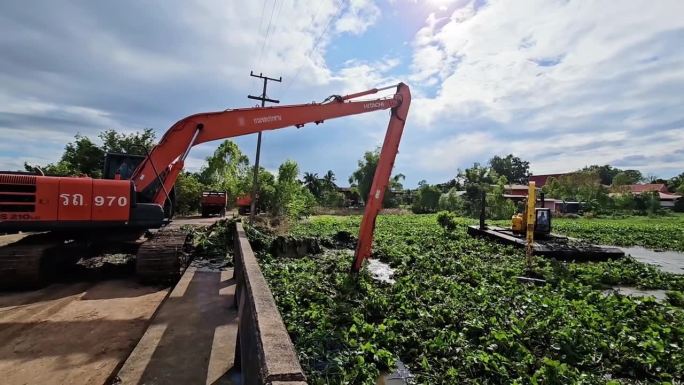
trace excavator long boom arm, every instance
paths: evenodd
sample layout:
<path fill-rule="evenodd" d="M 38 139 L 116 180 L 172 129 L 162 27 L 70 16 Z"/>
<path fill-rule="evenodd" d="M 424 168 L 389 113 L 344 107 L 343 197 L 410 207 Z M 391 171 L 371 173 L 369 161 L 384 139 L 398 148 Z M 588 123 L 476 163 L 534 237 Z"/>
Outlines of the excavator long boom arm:
<path fill-rule="evenodd" d="M 163 204 L 180 171 L 191 148 L 200 143 L 293 126 L 300 127 L 309 123 L 322 123 L 326 120 L 380 110 L 391 109 L 391 116 L 369 196 L 365 199 L 366 205 L 364 215 L 361 225 L 355 260 L 352 270 L 358 272 L 364 259 L 370 256 L 375 219 L 381 208 L 383 198 L 398 149 L 411 99 L 410 91 L 407 85 L 401 83 L 396 86 L 396 92 L 392 97 L 369 100 L 353 100 L 363 96 L 375 94 L 390 87 L 365 91 L 344 96 L 333 96 L 327 102 L 298 105 L 239 109 L 197 114 L 182 119 L 171 127 L 130 177 L 141 197 L 154 203 Z"/>

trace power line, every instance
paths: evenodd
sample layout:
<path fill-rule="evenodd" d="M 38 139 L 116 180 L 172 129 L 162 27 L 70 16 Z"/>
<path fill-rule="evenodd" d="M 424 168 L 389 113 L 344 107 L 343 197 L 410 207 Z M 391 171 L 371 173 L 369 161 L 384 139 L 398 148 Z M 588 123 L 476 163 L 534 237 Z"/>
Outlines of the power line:
<path fill-rule="evenodd" d="M 263 0 L 262 9 L 260 17 L 259 30 L 258 29 L 259 34 L 261 34 L 263 23 L 263 18 L 266 6 L 266 4 L 268 0 Z"/>
<path fill-rule="evenodd" d="M 332 22 L 338 15 L 342 8 L 342 4 L 338 3 L 339 7 L 335 13 L 329 19 L 321 33 L 316 39 L 313 44 L 312 48 L 306 56 L 306 59 L 309 59 L 316 50 L 319 44 L 322 40 L 322 38 L 327 32 Z M 302 63 L 298 68 L 291 82 L 288 82 L 283 92 L 283 97 L 285 97 L 290 88 L 291 85 L 295 83 L 304 65 Z M 320 11 L 320 5 L 319 8 Z"/>
<path fill-rule="evenodd" d="M 258 28 L 257 35 L 262 35 L 262 32 L 264 20 L 264 16 L 267 3 L 270 0 L 263 0 L 262 4 L 262 8 L 260 16 L 259 26 Z M 258 64 L 260 63 L 255 63 Z"/>
<path fill-rule="evenodd" d="M 271 29 L 269 25 L 269 29 L 266 32 L 266 40 L 264 42 L 266 48 L 265 50 L 263 46 L 262 48 L 262 52 L 260 53 L 259 64 L 260 67 L 262 63 L 261 61 L 263 52 L 267 50 L 270 45 L 270 38 L 269 40 L 270 34 Z M 277 12 L 275 16 L 275 21 L 273 25 L 272 31 L 275 31 L 277 27 L 280 14 L 281 14 L 283 6 L 287 0 L 282 0 L 284 1 L 281 1 Z"/>
<path fill-rule="evenodd" d="M 281 13 L 282 9 L 284 5 L 287 1 L 288 0 L 283 0 L 282 2 L 281 0 L 280 7 L 279 5 L 278 11 L 275 17 L 276 21 L 277 22 Z M 275 26 L 274 29 L 275 31 Z"/>
<path fill-rule="evenodd" d="M 262 45 L 258 61 L 259 65 L 261 65 L 261 61 L 266 43 L 268 39 L 274 14 L 275 9 L 277 1 L 278 0 L 274 0 L 272 9 L 271 14 L 266 32 Z"/>

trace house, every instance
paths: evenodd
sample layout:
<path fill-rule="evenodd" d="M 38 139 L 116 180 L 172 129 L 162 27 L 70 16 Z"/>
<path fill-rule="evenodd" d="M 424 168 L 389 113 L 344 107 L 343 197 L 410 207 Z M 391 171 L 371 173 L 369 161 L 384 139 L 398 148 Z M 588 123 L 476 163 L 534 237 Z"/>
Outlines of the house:
<path fill-rule="evenodd" d="M 673 194 L 669 192 L 666 185 L 661 183 L 657 183 L 655 184 L 637 184 L 627 185 L 621 188 L 625 189 L 635 195 L 637 195 L 648 192 L 657 192 L 659 196 L 660 200 L 660 206 L 663 208 L 670 208 L 674 207 L 675 203 L 678 199 L 682 199 L 681 195 Z"/>
<path fill-rule="evenodd" d="M 668 208 L 672 209 L 675 205 L 676 201 L 680 199 L 684 199 L 681 195 L 675 194 L 665 193 L 659 192 L 660 202 L 660 206 L 663 208 Z"/>
<path fill-rule="evenodd" d="M 625 186 L 629 188 L 630 192 L 634 194 L 639 194 L 645 192 L 654 192 L 669 193 L 665 184 L 660 183 L 658 184 L 635 184 Z"/>
<path fill-rule="evenodd" d="M 521 197 L 526 198 L 528 194 L 528 185 L 516 184 L 505 185 L 504 197 Z"/>
<path fill-rule="evenodd" d="M 545 198 L 543 207 L 550 209 L 552 213 L 566 213 L 570 212 L 575 213 L 579 211 L 579 202 L 566 202 L 562 200 L 550 198 Z M 525 200 L 528 195 L 528 186 L 526 185 L 511 184 L 505 186 L 503 197 L 511 200 L 516 204 Z M 541 202 L 541 198 L 538 194 L 537 198 L 538 202 Z M 564 175 L 562 174 L 553 174 L 556 175 Z"/>
<path fill-rule="evenodd" d="M 344 187 L 336 186 L 336 190 L 344 196 L 345 206 L 348 207 L 357 207 L 361 205 L 361 200 L 359 195 L 356 189 L 352 189 L 351 187 Z"/>

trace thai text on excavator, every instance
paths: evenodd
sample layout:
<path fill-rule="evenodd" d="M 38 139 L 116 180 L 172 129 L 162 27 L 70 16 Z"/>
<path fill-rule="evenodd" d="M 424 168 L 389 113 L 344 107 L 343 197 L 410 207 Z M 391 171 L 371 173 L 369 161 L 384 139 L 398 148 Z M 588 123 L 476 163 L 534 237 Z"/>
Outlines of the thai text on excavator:
<path fill-rule="evenodd" d="M 273 122 L 282 120 L 282 116 L 280 115 L 274 115 L 272 116 L 258 117 L 253 119 L 254 124 L 260 124 Z"/>

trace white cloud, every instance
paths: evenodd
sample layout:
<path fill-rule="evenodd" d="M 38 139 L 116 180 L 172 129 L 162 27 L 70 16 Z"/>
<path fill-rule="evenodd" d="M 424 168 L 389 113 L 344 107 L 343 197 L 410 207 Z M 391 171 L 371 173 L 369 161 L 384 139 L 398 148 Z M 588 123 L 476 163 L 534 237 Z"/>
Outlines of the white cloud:
<path fill-rule="evenodd" d="M 434 170 L 442 172 L 451 172 L 455 175 L 455 165 L 472 164 L 473 159 L 479 159 L 489 154 L 491 150 L 500 144 L 494 141 L 497 140 L 489 134 L 476 132 L 460 134 L 451 137 L 445 138 L 437 143 L 421 148 L 416 151 L 409 149 L 403 155 L 410 157 L 412 162 L 417 162 L 418 167 L 429 170 Z"/>
<path fill-rule="evenodd" d="M 300 0 L 265 2 L 226 3 L 218 0 L 206 0 L 198 2 L 175 1 L 106 3 L 48 2 L 24 5 L 4 3 L 0 6 L 0 34 L 13 39 L 0 39 L 0 84 L 0 136 L 15 142 L 39 139 L 52 145 L 48 148 L 28 147 L 27 156 L 39 154 L 51 161 L 57 161 L 63 147 L 77 132 L 93 136 L 99 131 L 109 128 L 124 131 L 153 127 L 157 129 L 158 137 L 176 120 L 188 114 L 251 104 L 245 97 L 247 92 L 255 93 L 261 85 L 248 75 L 250 70 L 284 78 L 284 83 L 269 85 L 269 93 L 285 103 L 319 100 L 333 93 L 353 92 L 385 79 L 383 73 L 397 65 L 393 59 L 352 62 L 340 70 L 331 70 L 323 58 L 332 40 L 343 34 L 360 34 L 378 20 L 381 13 L 373 0 L 355 1 L 322 0 L 314 3 Z M 0 156 L 0 168 L 14 167 L 16 162 L 9 162 L 4 151 Z"/>
<path fill-rule="evenodd" d="M 452 161 L 454 171 L 471 154 L 481 152 L 480 161 L 486 161 L 486 154 L 503 154 L 518 150 L 523 157 L 531 157 L 534 171 L 564 171 L 591 163 L 608 162 L 617 158 L 616 153 L 653 155 L 684 147 L 684 117 L 680 106 L 684 104 L 684 52 L 680 48 L 684 42 L 684 3 L 677 0 L 652 2 L 636 0 L 622 1 L 554 1 L 542 0 L 508 1 L 492 0 L 487 2 L 469 1 L 446 17 L 430 16 L 413 40 L 412 83 L 419 87 L 411 114 L 412 126 L 434 137 L 449 137 L 434 150 Z M 647 143 L 643 132 L 664 133 L 666 129 L 676 133 L 667 144 L 661 138 Z M 424 163 L 425 170 L 442 170 L 446 166 L 439 155 L 437 161 Z M 684 168 L 684 157 L 672 158 L 669 166 Z M 433 146 L 422 141 L 418 152 L 429 153 Z M 644 168 L 663 168 L 664 164 L 642 164 Z M 486 134 L 469 132 L 484 127 L 488 130 Z M 464 153 L 449 157 L 446 142 L 454 153 Z M 580 145 L 592 150 L 583 151 L 571 150 Z M 552 151 L 555 155 L 542 157 Z"/>
<path fill-rule="evenodd" d="M 684 3 L 677 0 L 572 1 L 550 0 L 491 1 L 413 0 L 395 1 L 392 12 L 384 15 L 374 0 L 277 1 L 233 3 L 216 0 L 139 2 L 123 0 L 119 2 L 0 3 L 0 36 L 12 36 L 0 41 L 0 136 L 10 139 L 0 145 L 0 169 L 19 164 L 11 154 L 20 152 L 43 163 L 56 160 L 76 131 L 92 136 L 105 127 L 121 130 L 155 127 L 160 134 L 178 119 L 195 112 L 253 105 L 244 96 L 260 91 L 260 82 L 248 76 L 250 70 L 284 78 L 282 83 L 269 85 L 269 95 L 285 104 L 318 101 L 333 93 L 348 93 L 409 80 L 414 98 L 396 167 L 411 181 L 425 179 L 438 183 L 474 161 L 484 162 L 492 155 L 512 152 L 532 162 L 533 171 L 565 171 L 592 163 L 619 161 L 650 171 L 684 169 L 684 155 L 675 151 L 684 147 L 684 50 Z M 318 167 L 334 168 L 343 180 L 362 152 L 382 142 L 388 115 L 378 112 L 305 128 L 307 135 L 289 129 L 266 135 L 263 163 L 276 167 L 284 158 L 295 156 L 305 170 Z M 380 23 L 382 17 L 410 18 L 405 9 L 434 9 L 408 45 L 403 38 L 368 48 L 363 33 L 373 25 L 387 29 L 375 31 L 373 36 L 399 36 L 410 22 Z M 196 169 L 213 145 L 193 150 L 187 166 Z M 253 138 L 238 138 L 250 154 L 253 149 Z M 327 57 L 353 58 L 342 64 L 325 61 Z M 409 63 L 402 63 L 406 46 L 413 50 Z M 350 39 L 339 45 L 351 52 L 333 51 L 339 39 Z"/>
<path fill-rule="evenodd" d="M 335 28 L 337 32 L 343 32 L 360 35 L 364 32 L 380 18 L 381 12 L 372 0 L 349 0 L 344 12 L 337 20 L 335 24 Z"/>
<path fill-rule="evenodd" d="M 626 168 L 637 168 L 645 172 L 677 168 L 672 163 L 673 159 L 682 158 L 682 151 L 678 141 L 684 131 L 680 129 L 654 133 L 640 137 L 632 137 L 628 131 L 616 131 L 596 133 L 592 135 L 559 134 L 551 139 L 543 135 L 534 140 L 525 138 L 513 139 L 506 139 L 489 132 L 473 132 L 450 135 L 439 141 L 423 147 L 408 147 L 402 154 L 405 163 L 425 172 L 435 172 L 450 176 L 455 175 L 457 168 L 469 167 L 475 162 L 483 163 L 495 155 L 502 155 L 511 153 L 531 161 L 531 168 L 536 174 L 573 171 L 589 164 L 612 164 Z M 637 156 L 637 154 L 654 154 L 658 156 Z"/>

